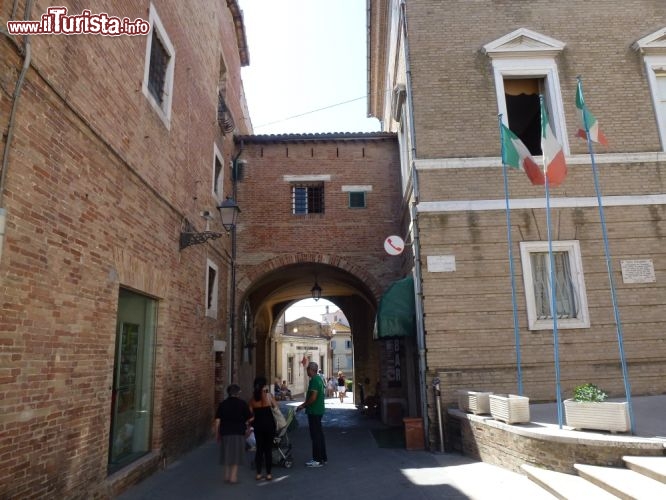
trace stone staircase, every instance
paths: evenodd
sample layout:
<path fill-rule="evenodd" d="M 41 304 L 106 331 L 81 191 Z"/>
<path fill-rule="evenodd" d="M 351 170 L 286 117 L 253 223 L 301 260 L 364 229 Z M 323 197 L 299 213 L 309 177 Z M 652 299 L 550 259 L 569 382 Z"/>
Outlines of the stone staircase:
<path fill-rule="evenodd" d="M 666 499 L 666 457 L 656 456 L 643 457 L 637 456 L 626 456 L 622 458 L 627 468 L 607 467 L 579 464 L 574 464 L 577 475 L 561 473 L 525 464 L 521 466 L 527 476 L 557 498 L 570 500 L 635 499 L 655 500 Z"/>

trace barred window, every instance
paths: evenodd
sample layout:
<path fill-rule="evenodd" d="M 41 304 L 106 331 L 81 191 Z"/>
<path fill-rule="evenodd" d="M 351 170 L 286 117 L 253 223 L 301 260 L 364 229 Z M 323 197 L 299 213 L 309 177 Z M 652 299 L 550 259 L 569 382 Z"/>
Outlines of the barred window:
<path fill-rule="evenodd" d="M 151 28 L 151 35 L 146 37 L 146 46 L 142 92 L 147 99 L 153 109 L 169 130 L 170 126 L 172 99 L 174 91 L 174 71 L 176 54 L 175 49 L 152 3 L 151 2 L 148 15 Z"/>
<path fill-rule="evenodd" d="M 317 184 L 313 185 L 292 185 L 292 213 L 297 215 L 301 214 L 320 213 L 324 213 L 324 188 L 323 184 Z"/>
<path fill-rule="evenodd" d="M 551 311 L 551 274 L 555 280 L 555 307 L 559 328 L 586 328 L 590 326 L 579 241 L 552 241 L 554 269 L 552 273 L 547 241 L 520 242 L 524 284 L 527 302 L 528 323 L 530 330 L 553 329 L 553 317 Z"/>
<path fill-rule="evenodd" d="M 170 58 L 168 53 L 162 42 L 153 30 L 151 48 L 149 69 L 148 88 L 155 99 L 161 106 L 164 100 L 164 91 L 167 67 Z"/>

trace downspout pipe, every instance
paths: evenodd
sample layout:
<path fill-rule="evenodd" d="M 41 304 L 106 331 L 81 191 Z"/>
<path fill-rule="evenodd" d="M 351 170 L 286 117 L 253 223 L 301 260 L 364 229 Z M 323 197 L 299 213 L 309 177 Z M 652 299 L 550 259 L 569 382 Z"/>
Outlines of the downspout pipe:
<path fill-rule="evenodd" d="M 15 120 L 19 99 L 24 81 L 26 75 L 31 63 L 31 38 L 27 35 L 23 37 L 25 41 L 23 51 L 24 58 L 22 68 L 18 78 L 12 98 L 13 102 L 9 117 L 7 134 L 2 162 L 2 169 L 0 173 L 0 261 L 2 258 L 2 249 L 4 245 L 5 230 L 6 224 L 6 210 L 4 207 L 4 194 L 9 162 L 9 154 L 14 133 Z M 33 0 L 28 0 L 25 9 L 24 20 L 29 20 L 33 4 Z M 16 6 L 16 2 L 14 2 L 13 15 L 15 14 Z"/>
<path fill-rule="evenodd" d="M 421 409 L 424 425 L 425 440 L 429 448 L 430 438 L 426 376 L 427 368 L 426 357 L 422 283 L 422 265 L 420 257 L 420 242 L 418 222 L 417 204 L 420 197 L 418 177 L 415 165 L 416 151 L 416 145 L 414 121 L 414 110 L 412 94 L 412 88 L 411 67 L 409 55 L 409 44 L 407 24 L 406 0 L 403 0 L 400 5 L 403 24 L 403 37 L 405 49 L 406 87 L 409 118 L 409 125 L 408 130 L 411 147 L 410 172 L 412 179 L 412 188 L 413 196 L 410 205 L 410 216 L 412 228 L 412 247 L 414 259 L 414 272 L 416 327 L 416 335 L 418 355 L 419 389 L 421 404 Z"/>
<path fill-rule="evenodd" d="M 228 371 L 228 383 L 232 383 L 234 371 L 236 342 L 235 343 L 236 333 L 236 271 L 237 241 L 236 226 L 231 227 L 231 255 L 229 313 L 229 317 L 230 355 Z M 243 151 L 243 141 L 241 140 L 239 151 L 232 159 L 232 197 L 237 204 L 237 193 L 238 161 Z"/>

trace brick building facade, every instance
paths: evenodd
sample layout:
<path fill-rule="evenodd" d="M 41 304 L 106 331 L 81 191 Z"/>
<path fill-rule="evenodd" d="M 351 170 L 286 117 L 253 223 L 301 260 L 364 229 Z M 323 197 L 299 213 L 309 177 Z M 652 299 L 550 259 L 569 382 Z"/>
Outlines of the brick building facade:
<path fill-rule="evenodd" d="M 572 287 L 574 308 L 563 314 L 558 334 L 562 395 L 570 398 L 573 386 L 589 381 L 604 387 L 612 396 L 624 396 L 624 386 L 598 207 L 586 142 L 574 136 L 580 124 L 574 98 L 578 76 L 582 74 L 586 100 L 608 138 L 609 146 L 595 148 L 629 376 L 633 394 L 663 393 L 666 370 L 664 269 L 663 224 L 666 200 L 663 173 L 666 145 L 664 20 L 666 4 L 645 0 L 595 2 L 535 1 L 526 9 L 522 2 L 409 0 L 405 2 L 372 0 L 369 13 L 370 81 L 369 112 L 399 136 L 402 161 L 403 193 L 411 208 L 416 268 L 422 290 L 428 378 L 441 377 L 443 403 L 453 404 L 457 389 L 517 392 L 517 372 L 505 206 L 497 112 L 510 121 L 522 111 L 511 104 L 523 96 L 543 95 L 554 131 L 565 152 L 570 173 L 562 185 L 551 190 L 553 240 L 572 268 L 565 281 Z M 530 256 L 543 251 L 547 236 L 544 186 L 532 186 L 523 172 L 509 171 L 509 186 L 524 394 L 535 400 L 556 399 L 552 316 L 533 317 L 537 279 Z M 647 277 L 623 274 L 621 266 L 637 263 L 647 269 Z M 434 404 L 431 400 L 426 412 L 432 421 Z"/>
<path fill-rule="evenodd" d="M 5 159 L 2 166 L 0 217 L 3 224 L 0 267 L 0 340 L 2 344 L 0 442 L 0 498 L 105 498 L 208 438 L 214 411 L 215 340 L 228 330 L 228 237 L 179 249 L 181 231 L 203 231 L 206 223 L 200 212 L 211 211 L 210 230 L 221 231 L 215 207 L 230 192 L 229 171 L 234 146 L 231 132 L 250 133 L 239 68 L 249 63 L 242 17 L 235 0 L 190 3 L 167 0 L 104 3 L 107 15 L 145 20 L 152 26 L 149 36 L 47 35 L 25 37 L 0 35 L 0 113 Z M 16 18 L 40 19 L 43 2 L 3 2 L 0 13 L 3 31 L 14 7 Z M 70 15 L 78 14 L 79 2 L 64 2 Z M 218 357 L 218 371 L 228 371 L 223 358 Z"/>
<path fill-rule="evenodd" d="M 243 383 L 250 384 L 255 373 L 269 373 L 276 368 L 270 341 L 271 329 L 289 305 L 307 296 L 316 282 L 322 287 L 321 297 L 334 302 L 349 320 L 354 346 L 355 378 L 359 380 L 370 379 L 374 385 L 384 374 L 381 358 L 383 343 L 374 342 L 372 332 L 378 302 L 385 289 L 404 272 L 404 258 L 389 256 L 383 249 L 384 238 L 392 234 L 402 233 L 400 186 L 395 182 L 398 178 L 399 158 L 395 135 L 391 133 L 297 134 L 237 137 L 239 159 L 242 166 L 236 188 L 238 205 L 243 209 L 237 229 L 238 238 L 236 276 L 239 315 L 248 310 L 250 318 L 246 331 L 237 336 L 244 353 L 239 355 L 238 378 Z M 406 384 L 389 389 L 384 379 L 386 394 L 402 401 L 405 413 L 417 405 Z"/>

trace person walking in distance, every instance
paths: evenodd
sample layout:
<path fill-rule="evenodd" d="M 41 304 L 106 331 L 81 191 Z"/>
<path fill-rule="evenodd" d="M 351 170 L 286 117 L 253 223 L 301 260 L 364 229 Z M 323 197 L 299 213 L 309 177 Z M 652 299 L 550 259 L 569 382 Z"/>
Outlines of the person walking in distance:
<path fill-rule="evenodd" d="M 218 405 L 214 425 L 217 441 L 221 444 L 220 451 L 220 463 L 224 465 L 224 479 L 226 483 L 234 484 L 238 482 L 237 474 L 238 465 L 245 462 L 245 433 L 251 419 L 251 413 L 246 402 L 239 398 L 241 390 L 237 384 L 230 384 L 227 389 L 228 397 Z"/>
<path fill-rule="evenodd" d="M 339 371 L 338 374 L 337 384 L 338 388 L 338 392 L 341 404 L 342 402 L 343 404 L 345 395 L 346 389 L 346 384 L 344 375 L 342 371 Z"/>
<path fill-rule="evenodd" d="M 309 429 L 312 445 L 312 459 L 305 463 L 307 467 L 321 467 L 327 463 L 327 457 L 325 441 L 322 425 L 322 418 L 325 411 L 325 388 L 323 380 L 318 374 L 318 364 L 315 362 L 310 362 L 307 367 L 306 371 L 310 380 L 306 396 L 306 400 L 296 408 L 297 412 L 305 408 L 307 413 Z"/>
<path fill-rule="evenodd" d="M 276 424 L 272 412 L 272 408 L 277 406 L 275 399 L 271 396 L 266 377 L 262 376 L 255 377 L 253 388 L 253 396 L 249 402 L 249 407 L 254 417 L 253 424 L 256 442 L 255 466 L 256 474 L 256 480 L 263 480 L 262 469 L 262 463 L 265 464 L 266 472 L 266 480 L 272 480 L 272 449 L 273 441 L 276 431 Z"/>

